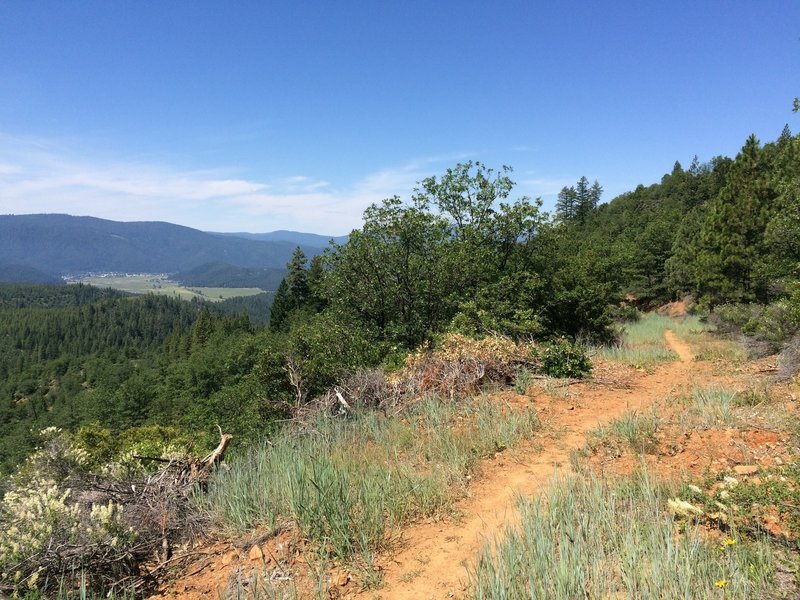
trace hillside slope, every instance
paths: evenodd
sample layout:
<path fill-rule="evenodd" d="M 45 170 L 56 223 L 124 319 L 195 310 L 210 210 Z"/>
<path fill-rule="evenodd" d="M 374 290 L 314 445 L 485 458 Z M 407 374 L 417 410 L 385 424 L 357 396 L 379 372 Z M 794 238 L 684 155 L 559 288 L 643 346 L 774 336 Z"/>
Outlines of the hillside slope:
<path fill-rule="evenodd" d="M 327 236 L 316 234 L 284 230 L 271 231 L 273 232 L 259 233 L 240 232 L 232 233 L 216 233 L 216 235 L 227 236 L 234 236 L 252 240 L 282 242 L 290 242 L 296 245 L 315 247 L 327 247 L 330 241 L 340 244 L 346 243 L 350 237 L 346 235 L 342 236 Z"/>
<path fill-rule="evenodd" d="M 297 244 L 288 242 L 249 240 L 231 236 L 218 236 L 187 227 L 161 222 L 119 222 L 89 217 L 81 217 L 59 214 L 41 214 L 37 215 L 0 215 L 0 255 L 5 263 L 29 267 L 52 274 L 95 271 L 172 272 L 190 269 L 211 262 L 221 261 L 240 267 L 264 267 L 283 268 Z M 320 252 L 318 247 L 308 247 L 303 250 L 312 256 Z"/>

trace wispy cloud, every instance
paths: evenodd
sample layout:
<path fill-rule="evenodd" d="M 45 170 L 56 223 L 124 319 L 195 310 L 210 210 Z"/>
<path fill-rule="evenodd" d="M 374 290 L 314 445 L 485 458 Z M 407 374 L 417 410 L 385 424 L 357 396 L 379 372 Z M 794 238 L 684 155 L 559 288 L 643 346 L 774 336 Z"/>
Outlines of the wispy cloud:
<path fill-rule="evenodd" d="M 236 171 L 223 169 L 186 171 L 174 167 L 137 161 L 113 161 L 96 158 L 82 148 L 37 138 L 25 138 L 0 134 L 0 213 L 17 214 L 46 212 L 90 215 L 118 220 L 164 220 L 204 229 L 262 231 L 286 228 L 332 234 L 345 233 L 360 225 L 363 211 L 369 204 L 395 194 L 406 196 L 411 192 L 416 182 L 431 173 L 437 163 L 450 164 L 464 155 L 421 158 L 366 174 L 353 182 L 338 185 L 307 175 L 296 175 L 265 181 L 237 176 Z"/>

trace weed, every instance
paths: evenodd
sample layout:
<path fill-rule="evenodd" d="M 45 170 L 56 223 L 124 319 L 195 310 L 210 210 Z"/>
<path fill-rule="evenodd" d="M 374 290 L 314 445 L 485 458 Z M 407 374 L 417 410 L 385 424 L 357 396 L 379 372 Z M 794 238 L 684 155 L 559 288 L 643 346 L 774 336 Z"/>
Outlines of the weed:
<path fill-rule="evenodd" d="M 592 451 L 602 445 L 612 450 L 618 457 L 621 453 L 621 445 L 626 445 L 636 452 L 647 453 L 653 452 L 658 444 L 657 433 L 661 425 L 661 420 L 654 408 L 650 413 L 640 414 L 633 412 L 627 413 L 590 433 L 587 442 L 588 449 Z"/>
<path fill-rule="evenodd" d="M 746 521 L 752 518 L 759 519 L 765 515 L 767 511 L 771 510 L 778 514 L 786 534 L 797 540 L 800 535 L 800 464 L 794 462 L 784 466 L 763 470 L 756 481 L 744 479 L 727 490 L 727 496 L 724 500 L 731 505 L 750 508 L 747 514 L 738 516 Z M 715 499 L 720 500 L 718 491 Z"/>
<path fill-rule="evenodd" d="M 419 568 L 415 570 L 409 571 L 403 574 L 400 578 L 400 580 L 406 583 L 410 583 L 420 576 L 422 572 Z"/>
<path fill-rule="evenodd" d="M 518 371 L 514 380 L 514 389 L 517 394 L 524 395 L 526 394 L 533 381 L 533 375 L 529 369 L 523 367 Z"/>
<path fill-rule="evenodd" d="M 254 570 L 247 576 L 238 568 L 231 576 L 228 584 L 228 588 L 225 594 L 220 596 L 221 599 L 230 600 L 298 600 L 298 592 L 294 583 L 290 578 L 283 576 L 275 579 L 269 571 L 262 571 Z M 320 593 L 316 593 L 314 597 L 319 598 L 325 597 Z"/>

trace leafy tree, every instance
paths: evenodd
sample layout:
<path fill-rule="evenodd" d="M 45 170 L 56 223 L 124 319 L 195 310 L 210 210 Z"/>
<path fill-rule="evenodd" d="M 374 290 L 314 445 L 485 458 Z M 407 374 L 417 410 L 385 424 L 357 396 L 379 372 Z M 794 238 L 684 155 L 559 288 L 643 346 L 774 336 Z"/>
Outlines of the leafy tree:
<path fill-rule="evenodd" d="M 346 245 L 336 247 L 326 258 L 329 271 L 328 301 L 343 314 L 351 313 L 368 327 L 378 330 L 382 337 L 393 339 L 408 347 L 413 347 L 442 325 L 450 314 L 455 282 L 444 250 L 449 242 L 449 227 L 444 218 L 430 212 L 420 205 L 405 205 L 395 196 L 365 210 L 363 230 L 352 232 Z"/>
<path fill-rule="evenodd" d="M 505 167 L 498 173 L 478 162 L 468 162 L 447 170 L 440 178 L 431 177 L 421 181 L 409 205 L 395 197 L 369 207 L 365 213 L 363 229 L 352 234 L 347 245 L 337 247 L 327 257 L 329 302 L 343 312 L 350 311 L 383 338 L 405 347 L 413 347 L 445 328 L 459 311 L 465 312 L 461 327 L 495 328 L 501 323 L 511 326 L 508 297 L 502 307 L 492 299 L 511 287 L 508 282 L 520 277 L 537 263 L 535 248 L 546 223 L 539 204 L 523 197 L 511 203 L 506 202 L 514 185 L 508 175 L 512 169 Z M 538 308 L 525 303 L 519 309 L 530 316 L 526 321 L 535 330 L 533 315 Z M 493 318 L 486 312 L 494 309 L 503 314 Z"/>

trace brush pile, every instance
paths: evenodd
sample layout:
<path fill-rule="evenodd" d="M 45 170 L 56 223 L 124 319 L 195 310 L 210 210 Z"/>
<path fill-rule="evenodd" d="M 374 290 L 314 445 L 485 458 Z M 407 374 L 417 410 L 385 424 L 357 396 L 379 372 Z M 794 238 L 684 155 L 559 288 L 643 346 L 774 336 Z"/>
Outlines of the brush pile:
<path fill-rule="evenodd" d="M 157 575 L 181 558 L 172 554 L 179 545 L 198 536 L 202 528 L 201 517 L 190 506 L 192 493 L 204 488 L 210 474 L 223 458 L 232 436 L 223 433 L 216 449 L 205 457 L 134 457 L 143 467 L 121 473 L 112 467 L 101 473 L 93 473 L 84 468 L 86 456 L 69 435 L 55 428 L 42 431 L 44 443 L 7 482 L 0 508 L 0 592 L 36 591 L 42 593 L 74 589 L 107 593 L 121 590 L 142 592 L 157 583 Z"/>

